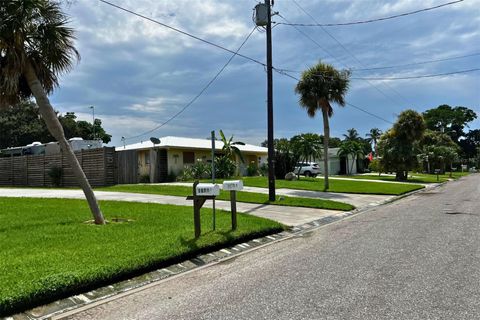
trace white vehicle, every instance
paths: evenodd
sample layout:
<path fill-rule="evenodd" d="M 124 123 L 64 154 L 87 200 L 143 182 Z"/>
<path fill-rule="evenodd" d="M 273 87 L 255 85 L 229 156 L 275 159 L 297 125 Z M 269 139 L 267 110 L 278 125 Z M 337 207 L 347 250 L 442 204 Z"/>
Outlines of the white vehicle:
<path fill-rule="evenodd" d="M 295 167 L 294 173 L 310 177 L 310 176 L 315 177 L 320 173 L 320 169 L 317 163 L 309 162 L 304 162 L 302 163 L 297 163 Z"/>

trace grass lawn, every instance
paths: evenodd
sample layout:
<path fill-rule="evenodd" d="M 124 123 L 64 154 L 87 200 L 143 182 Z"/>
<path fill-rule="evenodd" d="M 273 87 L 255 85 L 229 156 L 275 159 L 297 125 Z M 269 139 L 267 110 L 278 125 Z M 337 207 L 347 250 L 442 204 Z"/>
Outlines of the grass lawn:
<path fill-rule="evenodd" d="M 278 205 L 316 208 L 347 211 L 355 209 L 353 208 L 355 207 L 349 204 L 335 201 L 320 199 L 316 199 L 299 197 L 277 196 L 277 200 L 272 202 L 268 200 L 268 195 L 266 194 L 238 191 L 237 194 L 237 201 L 241 202 Z M 95 190 L 127 192 L 149 194 L 156 194 L 177 196 L 181 196 L 185 197 L 192 194 L 192 188 L 190 187 L 173 185 L 118 185 L 110 187 L 102 187 Z M 230 200 L 230 192 L 221 190 L 220 195 L 216 198 L 219 200 Z"/>
<path fill-rule="evenodd" d="M 444 174 L 440 174 L 437 182 L 437 175 L 432 174 L 414 173 L 409 173 L 409 179 L 405 182 L 418 183 L 435 183 L 448 181 L 450 179 L 456 179 L 465 176 L 469 174 L 468 172 L 453 172 L 451 178 L 450 178 L 449 173 Z M 380 175 L 376 174 L 363 175 L 343 176 L 338 177 L 344 177 L 362 180 L 363 179 L 373 180 L 390 181 L 396 181 L 394 176 Z"/>
<path fill-rule="evenodd" d="M 211 209 L 202 209 L 202 235 L 198 240 L 194 240 L 193 217 L 192 208 L 179 206 L 110 201 L 101 201 L 102 209 L 107 219 L 120 218 L 130 218 L 133 222 L 113 223 L 101 227 L 83 222 L 91 218 L 86 201 L 61 199 L 0 198 L 0 312 L 0 316 L 16 312 L 63 297 L 140 274 L 190 257 L 198 253 L 255 237 L 283 230 L 285 226 L 269 220 L 242 214 L 238 214 L 238 229 L 234 232 L 230 231 L 230 214 L 222 211 L 217 211 L 217 231 L 211 231 Z"/>
<path fill-rule="evenodd" d="M 400 195 L 415 190 L 423 188 L 423 185 L 409 184 L 394 184 L 390 183 L 357 181 L 345 180 L 341 180 L 329 179 L 330 187 L 327 191 L 332 192 L 367 194 L 396 195 Z M 301 177 L 300 180 L 294 181 L 276 180 L 276 187 L 280 188 L 299 189 L 303 190 L 324 191 L 324 180 L 320 178 L 311 178 Z M 268 187 L 268 182 L 266 177 L 244 177 L 243 180 L 244 185 L 258 187 Z"/>

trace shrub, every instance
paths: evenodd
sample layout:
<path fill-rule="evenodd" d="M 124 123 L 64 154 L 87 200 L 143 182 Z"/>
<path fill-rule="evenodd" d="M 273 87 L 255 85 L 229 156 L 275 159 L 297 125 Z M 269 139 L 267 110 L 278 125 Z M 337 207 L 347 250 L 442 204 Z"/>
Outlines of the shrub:
<path fill-rule="evenodd" d="M 211 165 L 208 163 L 198 160 L 197 162 L 190 166 L 184 169 L 183 174 L 183 180 L 188 180 L 203 179 L 207 178 L 211 176 Z"/>
<path fill-rule="evenodd" d="M 230 158 L 226 156 L 215 157 L 215 169 L 216 177 L 222 179 L 232 177 L 235 173 L 236 169 L 236 165 L 234 161 Z"/>
<path fill-rule="evenodd" d="M 257 176 L 259 171 L 258 168 L 258 167 L 254 161 L 252 161 L 247 167 L 247 176 Z"/>
<path fill-rule="evenodd" d="M 150 178 L 149 174 L 142 174 L 141 176 L 140 174 L 139 182 L 142 183 L 150 183 Z"/>
<path fill-rule="evenodd" d="M 53 166 L 55 167 L 50 168 L 48 172 L 48 176 L 51 178 L 52 182 L 53 185 L 57 187 L 61 186 L 62 182 L 63 173 L 64 173 L 62 168 L 57 166 Z"/>
<path fill-rule="evenodd" d="M 267 176 L 268 174 L 268 165 L 266 163 L 262 163 L 259 168 L 259 172 L 261 176 Z"/>
<path fill-rule="evenodd" d="M 382 173 L 380 172 L 383 172 L 383 168 L 379 160 L 380 159 L 373 159 L 370 163 L 368 167 L 370 171 Z"/>

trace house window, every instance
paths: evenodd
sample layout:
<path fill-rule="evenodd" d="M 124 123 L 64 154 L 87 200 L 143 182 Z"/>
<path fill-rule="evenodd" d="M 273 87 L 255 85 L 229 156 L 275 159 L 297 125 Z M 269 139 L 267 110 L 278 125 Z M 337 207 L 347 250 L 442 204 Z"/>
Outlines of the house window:
<path fill-rule="evenodd" d="M 150 158 L 149 154 L 145 153 L 144 152 L 145 161 L 145 165 L 149 165 L 150 163 Z"/>
<path fill-rule="evenodd" d="M 186 164 L 194 164 L 195 162 L 195 157 L 194 152 L 183 152 L 183 163 Z"/>

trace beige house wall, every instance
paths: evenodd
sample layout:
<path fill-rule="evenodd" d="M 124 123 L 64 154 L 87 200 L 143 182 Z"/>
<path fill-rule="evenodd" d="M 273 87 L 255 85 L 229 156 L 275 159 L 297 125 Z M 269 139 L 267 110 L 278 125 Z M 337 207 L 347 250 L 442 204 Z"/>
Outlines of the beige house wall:
<path fill-rule="evenodd" d="M 173 173 L 176 175 L 180 174 L 188 164 L 184 164 L 183 153 L 186 152 L 194 152 L 194 161 L 201 161 L 206 162 L 211 160 L 211 151 L 209 150 L 181 149 L 177 148 L 167 149 L 168 173 Z M 245 160 L 245 164 L 242 163 L 240 159 L 236 157 L 235 161 L 237 165 L 237 175 L 246 175 L 246 168 L 252 160 L 259 167 L 262 163 L 266 163 L 267 155 L 263 154 L 249 153 L 243 153 Z M 138 169 L 139 175 L 149 175 L 150 171 L 150 150 L 138 150 Z"/>

